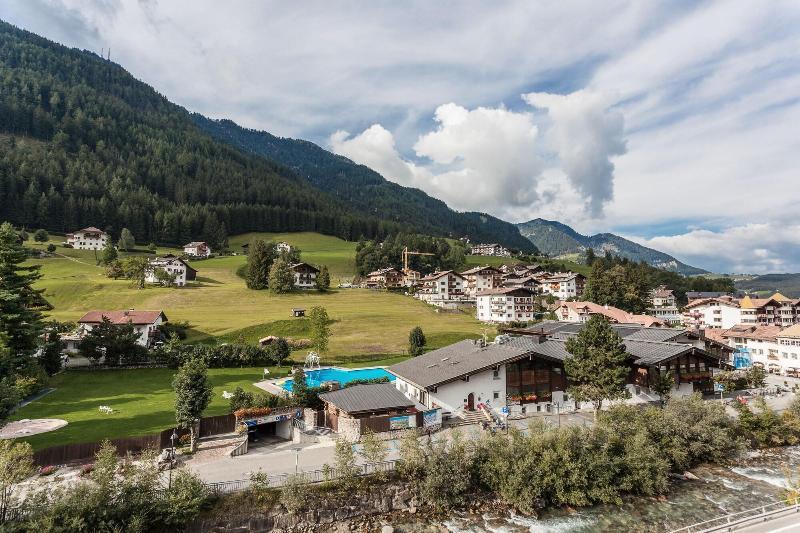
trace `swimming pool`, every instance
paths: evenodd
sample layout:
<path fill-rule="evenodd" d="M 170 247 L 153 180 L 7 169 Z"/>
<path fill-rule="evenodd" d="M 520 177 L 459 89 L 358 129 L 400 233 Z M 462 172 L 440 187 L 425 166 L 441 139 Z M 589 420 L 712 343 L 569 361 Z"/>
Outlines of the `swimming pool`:
<path fill-rule="evenodd" d="M 333 367 L 329 367 L 316 370 L 306 370 L 306 383 L 311 387 L 318 387 L 322 382 L 333 381 L 337 381 L 343 386 L 353 380 L 368 379 L 374 379 L 383 377 L 387 377 L 391 381 L 395 381 L 395 376 L 381 368 L 348 369 Z M 293 383 L 292 379 L 288 379 L 280 386 L 291 393 Z"/>

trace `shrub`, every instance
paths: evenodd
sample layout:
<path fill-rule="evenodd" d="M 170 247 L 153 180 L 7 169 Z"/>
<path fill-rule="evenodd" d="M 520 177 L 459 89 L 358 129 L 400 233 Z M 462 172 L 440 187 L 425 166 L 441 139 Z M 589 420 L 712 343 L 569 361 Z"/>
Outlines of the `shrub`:
<path fill-rule="evenodd" d="M 37 242 L 47 242 L 49 238 L 49 235 L 47 231 L 43 229 L 38 229 L 34 234 L 34 240 Z"/>
<path fill-rule="evenodd" d="M 755 411 L 745 403 L 735 402 L 734 407 L 739 415 L 738 422 L 740 434 L 755 447 L 766 447 L 797 444 L 800 440 L 800 420 L 792 408 L 792 404 L 782 415 L 778 415 L 772 408 L 768 406 L 764 398 L 759 397 L 754 400 Z"/>
<path fill-rule="evenodd" d="M 46 248 L 48 253 L 53 253 L 56 251 L 56 247 L 54 244 L 50 243 L 51 244 L 48 244 Z"/>
<path fill-rule="evenodd" d="M 286 338 L 287 342 L 290 348 L 293 350 L 309 348 L 313 346 L 313 342 L 309 339 L 296 339 Z"/>
<path fill-rule="evenodd" d="M 281 489 L 281 501 L 290 513 L 296 513 L 304 509 L 308 503 L 310 493 L 304 479 L 301 475 L 289 475 Z"/>
<path fill-rule="evenodd" d="M 237 418 L 242 419 L 252 418 L 265 416 L 269 415 L 272 411 L 272 409 L 268 407 L 250 407 L 236 410 L 234 414 Z"/>

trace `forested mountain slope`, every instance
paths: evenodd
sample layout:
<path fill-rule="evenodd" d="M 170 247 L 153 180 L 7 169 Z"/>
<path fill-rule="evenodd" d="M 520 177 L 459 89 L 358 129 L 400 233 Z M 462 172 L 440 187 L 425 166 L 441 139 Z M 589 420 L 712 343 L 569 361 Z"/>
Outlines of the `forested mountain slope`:
<path fill-rule="evenodd" d="M 522 237 L 514 225 L 483 213 L 454 211 L 443 202 L 430 196 L 418 189 L 405 187 L 389 181 L 372 169 L 330 152 L 311 142 L 295 139 L 277 137 L 267 132 L 243 128 L 229 120 L 212 120 L 198 114 L 192 114 L 195 122 L 214 137 L 243 150 L 285 165 L 318 188 L 327 192 L 359 213 L 375 216 L 402 224 L 413 223 L 416 232 L 458 237 L 467 236 L 474 242 L 498 242 L 512 248 L 535 252 L 531 242 Z"/>
<path fill-rule="evenodd" d="M 559 222 L 540 219 L 535 219 L 517 225 L 522 235 L 529 239 L 543 252 L 553 256 L 581 253 L 591 247 L 599 256 L 609 251 L 612 255 L 626 258 L 633 261 L 644 261 L 653 266 L 687 275 L 706 273 L 707 271 L 686 264 L 665 253 L 652 249 L 611 233 L 603 233 L 590 236 L 582 235 L 566 225 Z"/>
<path fill-rule="evenodd" d="M 68 48 L 0 21 L 0 218 L 16 224 L 65 232 L 91 225 L 106 229 L 115 235 L 126 226 L 140 242 L 180 243 L 197 238 L 220 244 L 225 234 L 252 231 L 315 231 L 352 240 L 362 237 L 382 239 L 385 235 L 403 230 L 494 240 L 519 248 L 532 249 L 512 225 L 483 215 L 454 213 L 443 203 L 414 190 L 393 185 L 364 199 L 355 192 L 362 187 L 343 188 L 319 186 L 337 181 L 323 179 L 328 172 L 352 178 L 353 162 L 341 161 L 342 169 L 328 164 L 333 155 L 308 142 L 293 141 L 319 155 L 316 173 L 303 166 L 271 161 L 262 154 L 217 140 L 196 125 L 190 113 L 131 76 L 120 66 L 89 52 Z M 373 181 L 385 179 L 363 167 L 358 168 Z M 304 172 L 302 177 L 289 167 Z"/>

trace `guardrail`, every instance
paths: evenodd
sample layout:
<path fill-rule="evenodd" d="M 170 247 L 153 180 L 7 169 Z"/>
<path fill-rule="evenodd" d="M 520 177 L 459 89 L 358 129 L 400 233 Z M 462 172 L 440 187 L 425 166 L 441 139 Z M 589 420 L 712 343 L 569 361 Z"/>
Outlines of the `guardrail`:
<path fill-rule="evenodd" d="M 295 474 L 288 473 L 280 474 L 271 474 L 267 476 L 269 487 L 280 487 L 286 484 L 287 480 L 297 475 L 303 484 L 310 484 L 333 480 L 338 478 L 334 467 L 329 470 L 321 470 L 302 471 Z M 220 482 L 215 482 L 206 484 L 207 488 L 214 494 L 219 495 L 236 493 L 247 489 L 252 484 L 250 479 L 237 480 Z M 379 472 L 389 472 L 395 470 L 398 461 L 394 460 L 375 463 L 367 463 L 356 466 L 361 470 L 355 475 L 360 476 L 365 476 L 372 475 Z"/>
<path fill-rule="evenodd" d="M 719 531 L 734 531 L 738 526 L 742 526 L 755 521 L 766 521 L 791 512 L 800 513 L 800 499 L 792 499 L 779 501 L 747 510 L 729 514 L 680 528 L 672 531 L 671 533 L 707 533 Z"/>

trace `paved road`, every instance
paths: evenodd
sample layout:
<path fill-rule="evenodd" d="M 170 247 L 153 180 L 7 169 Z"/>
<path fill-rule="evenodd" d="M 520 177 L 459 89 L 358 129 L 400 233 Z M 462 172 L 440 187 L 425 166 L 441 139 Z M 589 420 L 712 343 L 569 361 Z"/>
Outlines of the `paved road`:
<path fill-rule="evenodd" d="M 741 529 L 735 531 L 742 533 L 800 533 L 800 515 L 793 513 L 790 515 L 765 522 L 752 525 Z"/>

